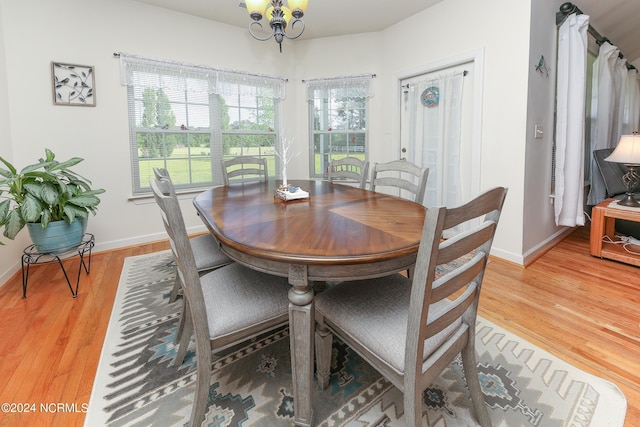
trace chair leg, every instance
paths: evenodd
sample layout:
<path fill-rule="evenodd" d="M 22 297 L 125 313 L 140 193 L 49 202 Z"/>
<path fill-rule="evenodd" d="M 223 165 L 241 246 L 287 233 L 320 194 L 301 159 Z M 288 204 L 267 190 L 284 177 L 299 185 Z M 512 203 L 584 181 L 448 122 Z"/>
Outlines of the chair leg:
<path fill-rule="evenodd" d="M 322 390 L 326 389 L 329 383 L 332 348 L 333 336 L 324 323 L 322 319 L 316 319 L 315 345 L 316 359 L 316 375 L 319 386 Z"/>
<path fill-rule="evenodd" d="M 181 340 L 185 327 L 185 318 L 188 317 L 187 313 L 189 313 L 188 308 L 188 304 L 186 298 L 184 298 L 182 304 L 181 312 L 179 317 L 178 324 L 176 327 L 176 332 L 174 336 L 174 345 L 177 345 Z"/>
<path fill-rule="evenodd" d="M 183 329 L 179 341 L 177 345 L 178 349 L 175 359 L 174 364 L 176 366 L 182 365 L 187 351 L 189 347 L 190 340 L 193 333 L 193 320 L 189 314 L 189 310 L 188 303 L 185 303 L 183 308 L 182 321 Z"/>
<path fill-rule="evenodd" d="M 475 352 L 475 332 L 470 329 L 470 336 L 467 344 L 461 353 L 462 356 L 463 368 L 465 376 L 478 422 L 483 427 L 491 427 L 492 423 L 487 409 L 479 380 L 477 368 L 477 364 Z"/>
<path fill-rule="evenodd" d="M 413 391 L 405 389 L 403 400 L 404 405 L 405 425 L 408 427 L 422 427 L 422 391 L 418 390 Z"/>
<path fill-rule="evenodd" d="M 211 351 L 204 346 L 210 346 L 210 343 L 202 343 L 202 345 L 197 345 L 196 353 L 197 361 L 197 367 L 196 388 L 189 427 L 201 426 L 205 418 L 206 409 L 208 405 L 208 399 L 211 377 Z"/>
<path fill-rule="evenodd" d="M 181 289 L 181 285 L 180 280 L 178 275 L 176 273 L 176 276 L 171 294 L 170 293 L 169 303 L 172 303 L 176 301 Z"/>

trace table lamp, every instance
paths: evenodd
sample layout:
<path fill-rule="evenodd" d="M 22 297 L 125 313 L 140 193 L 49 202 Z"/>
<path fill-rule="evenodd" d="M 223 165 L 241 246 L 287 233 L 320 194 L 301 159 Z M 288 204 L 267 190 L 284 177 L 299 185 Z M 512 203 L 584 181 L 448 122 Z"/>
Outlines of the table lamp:
<path fill-rule="evenodd" d="M 629 170 L 623 177 L 623 181 L 627 189 L 624 197 L 618 203 L 618 205 L 633 207 L 640 207 L 640 203 L 635 199 L 633 194 L 634 188 L 637 188 L 640 183 L 640 176 L 637 171 L 640 166 L 640 136 L 636 131 L 631 135 L 625 135 L 621 136 L 620 140 L 612 154 L 604 160 L 624 164 Z"/>

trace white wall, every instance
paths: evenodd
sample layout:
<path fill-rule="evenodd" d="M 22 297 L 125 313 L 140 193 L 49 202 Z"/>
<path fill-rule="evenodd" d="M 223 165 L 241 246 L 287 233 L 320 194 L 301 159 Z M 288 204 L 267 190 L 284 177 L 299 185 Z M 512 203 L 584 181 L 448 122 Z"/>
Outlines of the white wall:
<path fill-rule="evenodd" d="M 90 219 L 89 230 L 97 236 L 97 251 L 164 238 L 155 204 L 137 204 L 130 201 L 131 183 L 126 91 L 119 83 L 119 63 L 111 54 L 118 51 L 242 71 L 256 72 L 289 78 L 286 99 L 283 103 L 283 125 L 302 155 L 290 172 L 290 177 L 308 177 L 308 118 L 303 79 L 372 72 L 377 75 L 369 120 L 370 156 L 373 162 L 398 158 L 393 148 L 399 134 L 397 77 L 409 70 L 421 69 L 470 52 L 482 52 L 484 65 L 480 91 L 483 97 L 478 141 L 482 144 L 481 187 L 508 186 L 509 193 L 494 245 L 494 254 L 521 264 L 525 252 L 553 234 L 546 208 L 526 213 L 527 217 L 540 215 L 533 230 L 524 231 L 525 210 L 548 203 L 545 181 L 551 170 L 545 159 L 549 142 L 531 146 L 527 131 L 532 121 L 543 120 L 550 139 L 551 83 L 541 83 L 546 94 L 531 107 L 526 98 L 539 90 L 529 86 L 529 80 L 539 77 L 531 72 L 531 58 L 539 54 L 529 50 L 530 24 L 544 21 L 557 10 L 545 11 L 546 4 L 536 9 L 536 17 L 531 16 L 531 2 L 447 0 L 384 31 L 325 39 L 285 41 L 281 55 L 275 42 L 257 42 L 244 30 L 127 0 L 53 0 L 45 2 L 34 0 L 0 0 L 0 50 L 4 39 L 6 79 L 0 69 L 0 125 L 0 155 L 12 157 L 17 164 L 26 164 L 41 156 L 45 147 L 53 149 L 61 159 L 77 155 L 86 159 L 77 169 L 105 190 L 98 215 Z M 50 61 L 66 62 L 96 66 L 96 108 L 54 106 L 51 101 Z M 20 240 L 1 248 L 0 274 L 12 274 L 19 266 L 19 253 L 29 240 L 22 231 Z M 202 228 L 187 199 L 182 202 L 188 226 L 193 230 Z M 534 47 L 548 55 L 550 37 L 546 28 L 533 30 L 544 35 L 544 41 Z"/>
<path fill-rule="evenodd" d="M 251 38 L 246 30 L 225 25 L 128 0 L 90 1 L 82 0 L 22 1 L 0 0 L 3 36 L 5 51 L 0 63 L 6 66 L 6 79 L 0 71 L 0 81 L 9 85 L 0 85 L 0 91 L 6 90 L 9 95 L 0 97 L 0 123 L 10 122 L 10 126 L 1 126 L 2 155 L 9 155 L 17 165 L 31 164 L 44 154 L 44 147 L 51 148 L 60 160 L 75 156 L 86 159 L 75 168 L 97 187 L 106 189 L 97 215 L 89 219 L 88 231 L 97 235 L 96 251 L 165 238 L 155 203 L 137 204 L 129 200 L 131 193 L 131 179 L 126 89 L 119 83 L 119 61 L 113 57 L 113 52 L 122 52 L 223 68 L 281 76 L 280 70 L 294 70 L 293 49 L 284 48 L 280 55 L 276 42 L 260 43 Z M 65 62 L 95 66 L 97 107 L 56 106 L 52 105 L 50 61 Z M 1 248 L 0 274 L 11 274 L 19 268 L 20 252 L 29 242 L 27 232 L 23 230 L 15 243 L 3 238 L 8 245 Z M 184 200 L 185 219 L 191 229 L 204 229 L 189 200 Z M 295 99 L 295 86 L 287 88 L 287 95 Z M 284 115 L 291 115 L 287 108 L 294 103 L 285 103 L 283 107 Z M 10 139 L 5 129 L 12 129 Z"/>
<path fill-rule="evenodd" d="M 370 141 L 370 160 L 375 163 L 398 158 L 399 120 L 398 108 L 400 95 L 398 77 L 420 68 L 428 71 L 435 64 L 445 63 L 454 58 L 468 56 L 480 51 L 484 56 L 484 81 L 480 82 L 483 99 L 479 141 L 482 145 L 481 187 L 485 189 L 499 185 L 509 187 L 509 193 L 494 245 L 494 254 L 522 264 L 525 148 L 525 128 L 527 113 L 527 81 L 530 10 L 528 2 L 513 2 L 509 0 L 496 0 L 485 2 L 470 0 L 446 0 L 380 33 L 302 41 L 296 44 L 296 58 L 299 79 L 372 72 L 377 76 L 374 80 L 376 92 L 370 103 L 369 137 Z M 299 122 L 309 122 L 302 110 L 298 114 Z M 300 89 L 298 102 L 303 102 L 304 95 Z M 326 58 L 341 58 L 329 63 Z M 504 18 L 508 10 L 509 19 Z"/>
<path fill-rule="evenodd" d="M 559 0 L 537 0 L 532 3 L 530 48 L 528 73 L 529 77 L 527 125 L 526 130 L 525 201 L 523 239 L 523 258 L 535 258 L 537 251 L 543 250 L 556 239 L 571 229 L 555 226 L 553 201 L 550 197 L 552 173 L 551 168 L 552 150 L 554 139 L 554 116 L 556 73 L 557 28 L 555 24 L 555 15 L 563 1 Z M 538 72 L 535 68 L 543 55 L 548 68 L 548 75 Z M 544 132 L 542 139 L 534 139 L 534 130 L 536 125 L 542 125 Z"/>
<path fill-rule="evenodd" d="M 483 71 L 484 81 L 479 83 L 482 90 L 482 115 L 479 140 L 482 150 L 480 170 L 480 188 L 485 189 L 495 186 L 507 186 L 509 191 L 493 247 L 494 254 L 515 262 L 521 262 L 522 246 L 522 228 L 524 189 L 523 175 L 525 156 L 525 137 L 524 133 L 527 103 L 527 78 L 529 27 L 529 2 L 515 2 L 508 0 L 477 1 L 471 0 L 447 0 L 385 31 L 383 55 L 385 75 L 403 74 L 404 70 L 412 70 L 420 66 L 429 68 L 430 64 L 447 62 L 449 58 L 455 58 L 477 50 L 484 53 L 484 69 L 476 72 Z M 382 106 L 395 104 L 400 92 L 391 82 L 384 86 Z M 383 129 L 398 129 L 398 116 L 391 114 L 383 114 Z M 396 132 L 391 133 L 382 148 L 392 146 L 391 138 L 397 138 Z M 398 154 L 381 151 L 382 156 Z"/>
<path fill-rule="evenodd" d="M 10 104 L 8 98 L 8 86 L 6 60 L 4 62 L 5 54 L 4 20 L 0 19 L 0 156 L 10 162 L 13 162 L 13 151 L 11 140 Z M 3 237 L 0 232 L 0 241 L 8 246 L 0 246 L 0 284 L 5 283 L 15 270 L 20 260 L 20 251 L 17 249 L 27 245 L 28 240 L 21 236 L 16 243 Z M 3 5 L 0 3 L 0 18 L 3 17 Z M 3 163 L 0 167 L 6 169 Z"/>

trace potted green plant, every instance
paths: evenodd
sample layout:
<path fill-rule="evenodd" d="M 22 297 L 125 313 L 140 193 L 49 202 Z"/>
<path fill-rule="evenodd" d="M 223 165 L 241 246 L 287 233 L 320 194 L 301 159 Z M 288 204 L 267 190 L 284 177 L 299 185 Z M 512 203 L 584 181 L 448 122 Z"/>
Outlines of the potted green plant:
<path fill-rule="evenodd" d="M 45 149 L 46 158 L 19 170 L 1 156 L 0 161 L 7 169 L 0 167 L 0 227 L 4 228 L 3 235 L 12 240 L 26 225 L 36 248 L 42 253 L 60 252 L 79 245 L 85 230 L 89 212 L 95 215 L 100 200 L 96 195 L 104 193 L 105 189 L 91 189 L 91 182 L 69 169 L 80 162 L 83 158 L 75 157 L 63 162 L 55 161 L 55 155 L 50 149 Z M 44 242 L 37 241 L 40 237 L 44 237 Z M 71 238 L 67 233 L 75 233 Z M 54 241 L 61 240 L 59 244 Z"/>

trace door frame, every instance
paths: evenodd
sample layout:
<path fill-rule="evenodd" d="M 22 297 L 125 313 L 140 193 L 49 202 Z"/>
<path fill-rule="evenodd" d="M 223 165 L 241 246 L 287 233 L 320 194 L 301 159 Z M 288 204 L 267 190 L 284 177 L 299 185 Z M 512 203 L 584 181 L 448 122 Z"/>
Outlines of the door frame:
<path fill-rule="evenodd" d="M 473 113 L 471 128 L 472 158 L 481 159 L 482 145 L 482 114 L 484 79 L 484 47 L 456 55 L 431 63 L 402 70 L 392 75 L 394 109 L 395 113 L 392 125 L 392 152 L 396 154 L 398 160 L 402 157 L 401 148 L 401 116 L 402 97 L 401 82 L 406 79 L 429 73 L 434 73 L 455 66 L 470 62 L 474 62 L 474 73 L 468 77 L 473 78 Z M 474 192 L 478 193 L 481 188 L 481 161 L 472 164 L 471 177 L 476 177 Z"/>

